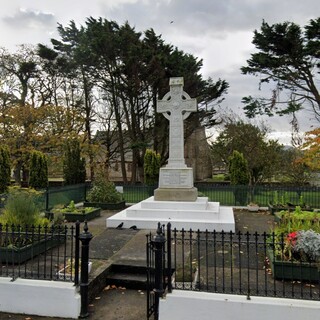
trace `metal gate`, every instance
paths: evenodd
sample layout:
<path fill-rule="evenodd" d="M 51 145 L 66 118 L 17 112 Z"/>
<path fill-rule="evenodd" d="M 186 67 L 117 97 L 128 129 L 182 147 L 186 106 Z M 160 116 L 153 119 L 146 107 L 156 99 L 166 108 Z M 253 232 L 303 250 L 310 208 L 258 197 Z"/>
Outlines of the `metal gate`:
<path fill-rule="evenodd" d="M 165 248 L 166 238 L 171 240 L 171 225 L 168 223 L 167 235 L 165 236 L 164 226 L 158 223 L 158 228 L 154 237 L 151 234 L 147 235 L 147 244 L 146 248 L 147 254 L 147 317 L 149 320 L 153 316 L 154 320 L 159 320 L 159 300 L 163 296 L 166 286 L 170 293 L 172 289 L 171 282 L 171 266 L 171 241 L 167 241 L 168 246 L 166 252 Z M 168 259 L 165 258 L 167 253 Z"/>

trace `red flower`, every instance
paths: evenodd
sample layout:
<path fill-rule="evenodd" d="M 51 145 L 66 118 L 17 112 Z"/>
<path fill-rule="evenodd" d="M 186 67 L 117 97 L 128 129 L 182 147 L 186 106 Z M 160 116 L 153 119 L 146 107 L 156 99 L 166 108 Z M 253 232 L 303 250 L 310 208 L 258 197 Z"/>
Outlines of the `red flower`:
<path fill-rule="evenodd" d="M 290 245 L 293 246 L 294 246 L 297 240 L 297 236 L 298 232 L 294 231 L 296 232 L 292 232 L 287 235 L 287 243 L 288 241 Z"/>

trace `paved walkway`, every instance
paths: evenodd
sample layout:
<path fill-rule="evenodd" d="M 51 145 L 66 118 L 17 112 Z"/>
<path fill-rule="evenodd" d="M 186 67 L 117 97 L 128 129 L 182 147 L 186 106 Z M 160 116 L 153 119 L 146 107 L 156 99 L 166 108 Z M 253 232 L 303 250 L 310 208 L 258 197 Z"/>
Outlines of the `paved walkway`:
<path fill-rule="evenodd" d="M 144 265 L 146 253 L 145 251 L 146 237 L 148 230 L 131 230 L 125 229 L 121 230 L 113 229 L 106 229 L 106 218 L 115 213 L 108 211 L 103 211 L 101 216 L 88 223 L 89 230 L 94 236 L 90 246 L 90 258 L 93 262 L 93 268 L 90 277 L 94 277 L 109 266 L 115 261 L 124 263 L 135 259 L 135 263 Z M 89 307 L 90 316 L 89 320 L 118 320 L 122 319 L 131 320 L 137 320 L 146 319 L 146 296 L 145 292 L 136 290 L 129 290 L 122 288 L 113 288 L 111 286 L 105 288 L 94 297 Z M 248 232 L 259 232 L 270 231 L 273 224 L 273 216 L 266 212 L 262 212 L 252 213 L 245 210 L 237 210 L 235 213 L 236 227 L 236 231 Z M 0 313 L 0 320 L 8 319 L 21 320 L 42 320 L 46 319 L 57 320 L 61 320 L 61 318 L 52 318 L 27 315 L 8 314 Z"/>

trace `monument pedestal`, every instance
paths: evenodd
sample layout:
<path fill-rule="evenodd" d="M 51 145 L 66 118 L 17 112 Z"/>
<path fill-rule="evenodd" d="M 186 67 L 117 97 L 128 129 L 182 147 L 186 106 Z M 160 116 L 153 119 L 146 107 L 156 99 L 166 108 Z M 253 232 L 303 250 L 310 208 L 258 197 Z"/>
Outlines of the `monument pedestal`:
<path fill-rule="evenodd" d="M 179 201 L 192 202 L 196 201 L 198 194 L 197 188 L 193 187 L 193 188 L 186 189 L 176 188 L 159 188 L 154 191 L 154 199 L 157 201 Z"/>
<path fill-rule="evenodd" d="M 121 228 L 129 228 L 134 226 L 139 229 L 156 229 L 159 221 L 162 224 L 171 223 L 172 228 L 189 230 L 190 229 L 204 231 L 208 230 L 212 231 L 214 230 L 218 232 L 223 231 L 229 232 L 230 231 L 235 232 L 235 224 L 232 207 L 220 207 L 219 202 L 208 202 L 208 197 L 198 197 L 195 202 L 173 201 L 156 201 L 153 196 L 126 209 L 106 219 L 106 226 L 109 228 L 117 228 L 121 223 Z"/>
<path fill-rule="evenodd" d="M 159 182 L 159 188 L 154 191 L 154 201 L 185 201 L 187 202 L 192 201 L 196 201 L 198 195 L 197 188 L 193 187 L 193 168 L 183 167 L 179 168 L 175 167 L 166 167 L 160 169 Z"/>

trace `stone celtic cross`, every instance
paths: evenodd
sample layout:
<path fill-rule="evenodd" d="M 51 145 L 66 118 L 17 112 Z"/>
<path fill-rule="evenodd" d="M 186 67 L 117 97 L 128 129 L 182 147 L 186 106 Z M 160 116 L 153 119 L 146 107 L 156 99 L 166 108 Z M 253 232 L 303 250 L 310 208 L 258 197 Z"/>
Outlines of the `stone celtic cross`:
<path fill-rule="evenodd" d="M 196 99 L 191 99 L 189 95 L 185 92 L 183 90 L 184 81 L 182 77 L 176 77 L 174 78 L 170 78 L 170 91 L 164 96 L 162 100 L 158 100 L 157 105 L 157 112 L 163 114 L 169 121 L 169 158 L 167 167 L 176 168 L 181 168 L 186 167 L 184 156 L 184 134 L 183 121 L 189 116 L 191 112 L 197 111 L 197 104 Z"/>

